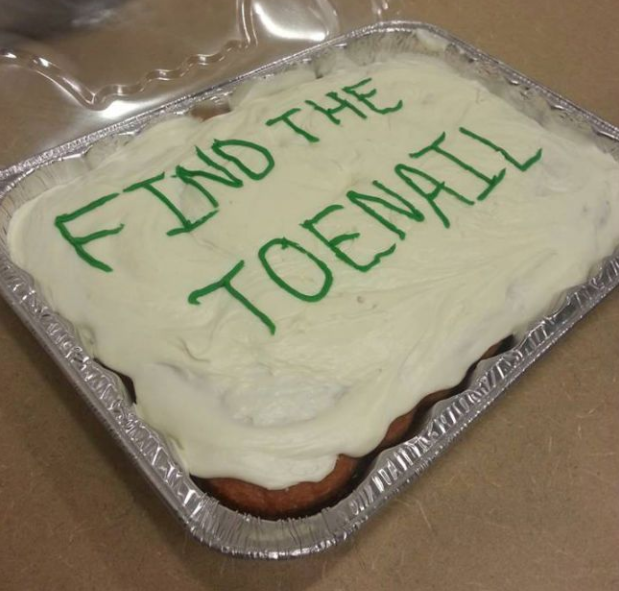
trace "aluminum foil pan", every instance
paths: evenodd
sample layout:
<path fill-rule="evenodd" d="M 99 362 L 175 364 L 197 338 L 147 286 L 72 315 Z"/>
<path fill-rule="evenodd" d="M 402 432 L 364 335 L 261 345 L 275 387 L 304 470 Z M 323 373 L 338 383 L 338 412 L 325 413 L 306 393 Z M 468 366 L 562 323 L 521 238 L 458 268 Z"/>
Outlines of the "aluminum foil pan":
<path fill-rule="evenodd" d="M 56 362 L 140 470 L 195 538 L 222 552 L 247 557 L 278 559 L 306 555 L 324 550 L 347 538 L 390 499 L 423 472 L 475 418 L 479 416 L 536 360 L 619 283 L 619 254 L 599 263 L 588 282 L 569 291 L 559 301 L 549 302 L 549 314 L 532 324 L 511 350 L 479 364 L 465 391 L 435 405 L 417 434 L 411 439 L 378 455 L 357 488 L 335 505 L 305 518 L 271 521 L 245 515 L 220 505 L 216 499 L 201 491 L 176 462 L 162 438 L 134 413 L 130 399 L 119 377 L 90 358 L 77 339 L 70 325 L 45 304 L 30 276 L 15 266 L 8 257 L 6 239 L 11 214 L 25 201 L 45 189 L 44 176 L 66 181 L 87 169 L 87 162 L 100 157 L 163 116 L 183 114 L 198 108 L 209 113 L 222 109 L 235 86 L 244 81 L 275 74 L 301 63 L 319 64 L 335 51 L 359 51 L 369 59 L 395 52 L 410 51 L 440 55 L 462 72 L 479 80 L 530 116 L 564 132 L 584 134 L 619 160 L 619 130 L 478 50 L 431 25 L 411 22 L 388 22 L 363 28 L 128 120 L 60 146 L 0 171 L 0 292 Z"/>

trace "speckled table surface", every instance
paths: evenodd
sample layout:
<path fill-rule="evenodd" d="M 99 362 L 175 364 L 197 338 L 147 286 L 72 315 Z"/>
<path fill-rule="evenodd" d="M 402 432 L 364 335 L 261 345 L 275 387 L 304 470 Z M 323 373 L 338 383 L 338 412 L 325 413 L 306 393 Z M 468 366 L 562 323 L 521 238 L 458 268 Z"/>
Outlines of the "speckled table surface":
<path fill-rule="evenodd" d="M 421 478 L 346 543 L 319 556 L 281 563 L 251 562 L 225 557 L 198 544 L 188 537 L 85 406 L 55 366 L 3 301 L 0 306 L 0 589 L 176 589 L 307 589 L 318 590 L 355 589 L 570 590 L 619 588 L 619 360 L 619 293 L 614 293 L 541 360 Z M 619 125 L 619 8 L 615 1 L 558 0 L 513 2 L 484 0 L 474 2 L 418 0 L 402 4 L 402 16 L 438 24 L 614 123 Z M 0 119 L 5 141 L 0 148 L 0 163 L 9 164 L 52 143 L 54 121 L 74 122 L 87 117 L 72 103 L 44 111 L 50 82 L 36 74 L 21 72 L 19 66 L 0 66 Z M 38 42 L 40 46 L 71 45 L 73 33 L 63 32 L 58 38 Z M 140 32 L 155 35 L 158 44 L 173 43 L 153 27 Z M 150 10 L 167 10 L 163 2 L 151 2 Z M 77 129 L 66 123 L 65 134 Z M 132 67 L 118 61 L 114 68 Z M 106 43 L 103 32 L 96 43 Z"/>

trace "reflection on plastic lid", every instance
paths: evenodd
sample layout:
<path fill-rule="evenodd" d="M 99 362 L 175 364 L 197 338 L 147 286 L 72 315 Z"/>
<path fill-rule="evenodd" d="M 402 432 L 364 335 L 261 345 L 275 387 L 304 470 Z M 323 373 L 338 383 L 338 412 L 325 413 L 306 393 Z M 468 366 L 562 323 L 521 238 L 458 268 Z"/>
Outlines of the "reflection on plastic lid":
<path fill-rule="evenodd" d="M 99 114 L 102 118 L 115 120 L 119 120 L 132 113 L 130 112 L 145 108 L 143 104 L 136 103 L 120 100 L 115 100 L 105 108 L 99 111 Z"/>
<path fill-rule="evenodd" d="M 308 3 L 288 2 L 283 5 L 278 6 L 277 10 L 269 10 L 265 4 L 264 0 L 258 0 L 253 3 L 253 10 L 254 14 L 268 34 L 274 37 L 292 40 L 305 40 L 315 42 L 320 42 L 326 39 L 338 29 L 337 16 L 330 3 L 319 0 Z M 311 4 L 319 4 L 312 8 Z M 278 17 L 273 17 L 276 12 Z"/>

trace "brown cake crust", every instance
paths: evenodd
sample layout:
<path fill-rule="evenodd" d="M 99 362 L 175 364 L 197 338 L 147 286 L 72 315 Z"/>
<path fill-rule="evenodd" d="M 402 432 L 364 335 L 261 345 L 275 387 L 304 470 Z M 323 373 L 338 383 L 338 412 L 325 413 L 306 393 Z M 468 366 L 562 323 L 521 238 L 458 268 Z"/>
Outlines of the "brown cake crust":
<path fill-rule="evenodd" d="M 269 518 L 292 516 L 301 514 L 317 507 L 325 505 L 334 500 L 340 491 L 344 490 L 361 463 L 359 459 L 340 454 L 333 470 L 325 478 L 318 482 L 303 482 L 284 489 L 272 490 L 234 478 L 213 478 L 205 481 L 209 490 L 225 504 L 232 508 Z"/>
<path fill-rule="evenodd" d="M 317 482 L 303 482 L 284 489 L 272 490 L 234 478 L 213 478 L 204 481 L 209 490 L 229 507 L 265 517 L 281 517 L 298 515 L 317 507 L 326 505 L 340 496 L 362 463 L 362 459 L 354 458 L 344 455 L 339 455 L 334 469 L 323 479 Z M 399 417 L 392 422 L 384 438 L 377 448 L 379 450 L 390 447 L 403 440 L 415 415 L 415 410 Z M 445 390 L 438 393 L 445 395 L 449 391 Z"/>
<path fill-rule="evenodd" d="M 209 491 L 229 507 L 266 518 L 280 518 L 300 515 L 328 505 L 343 495 L 347 491 L 353 477 L 365 464 L 364 459 L 340 455 L 333 470 L 325 478 L 318 482 L 303 482 L 284 489 L 272 490 L 234 478 L 214 478 L 198 481 Z M 405 439 L 416 416 L 437 402 L 460 390 L 460 385 L 454 388 L 438 391 L 428 395 L 411 411 L 395 419 L 390 425 L 384 438 L 374 452 L 396 445 Z M 487 359 L 497 354 L 503 342 L 491 346 L 479 360 Z"/>

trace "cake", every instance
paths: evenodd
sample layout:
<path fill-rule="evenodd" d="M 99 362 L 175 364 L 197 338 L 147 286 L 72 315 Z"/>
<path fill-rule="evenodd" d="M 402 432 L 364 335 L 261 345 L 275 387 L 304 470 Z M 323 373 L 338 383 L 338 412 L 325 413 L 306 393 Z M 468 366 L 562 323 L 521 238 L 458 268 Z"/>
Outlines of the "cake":
<path fill-rule="evenodd" d="M 293 513 L 327 501 L 344 488 L 368 453 L 402 439 L 420 402 L 436 392 L 446 396 L 484 352 L 546 312 L 563 291 L 586 280 L 593 267 L 619 243 L 619 166 L 586 137 L 548 128 L 435 57 L 406 53 L 366 65 L 338 59 L 324 76 L 304 67 L 244 87 L 235 95 L 231 112 L 203 121 L 185 115 L 156 124 L 70 182 L 53 186 L 22 206 L 12 217 L 8 238 L 11 258 L 33 276 L 47 303 L 72 324 L 91 356 L 132 380 L 138 415 L 164 436 L 185 470 L 234 506 L 272 516 Z M 301 489 L 300 501 L 286 502 Z"/>

